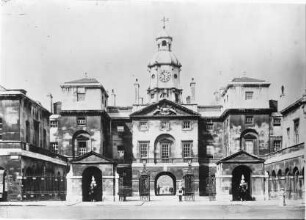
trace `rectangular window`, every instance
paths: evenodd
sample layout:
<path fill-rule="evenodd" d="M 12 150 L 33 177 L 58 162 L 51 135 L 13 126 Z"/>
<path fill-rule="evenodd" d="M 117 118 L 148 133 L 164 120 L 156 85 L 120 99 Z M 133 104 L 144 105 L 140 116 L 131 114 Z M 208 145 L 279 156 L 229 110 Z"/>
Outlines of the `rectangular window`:
<path fill-rule="evenodd" d="M 191 127 L 191 122 L 189 121 L 183 121 L 183 129 L 190 129 Z"/>
<path fill-rule="evenodd" d="M 145 131 L 143 130 L 148 130 L 148 123 L 145 121 L 141 121 L 140 124 L 140 130 Z"/>
<path fill-rule="evenodd" d="M 84 117 L 77 117 L 77 125 L 86 125 L 86 118 Z"/>
<path fill-rule="evenodd" d="M 298 144 L 299 142 L 299 119 L 295 119 L 297 120 L 294 120 L 294 138 L 295 144 Z"/>
<path fill-rule="evenodd" d="M 83 155 L 87 153 L 87 146 L 86 141 L 78 141 L 79 155 L 79 156 Z"/>
<path fill-rule="evenodd" d="M 274 140 L 273 145 L 273 150 L 276 151 L 280 150 L 281 148 L 281 141 L 279 140 Z"/>
<path fill-rule="evenodd" d="M 213 124 L 211 123 L 207 123 L 206 126 L 206 130 L 208 131 L 213 130 Z"/>
<path fill-rule="evenodd" d="M 85 93 L 77 93 L 77 100 L 78 102 L 86 100 L 85 99 Z"/>
<path fill-rule="evenodd" d="M 287 138 L 289 145 L 290 143 L 290 128 L 288 126 L 287 131 Z"/>
<path fill-rule="evenodd" d="M 276 117 L 274 118 L 273 119 L 273 126 L 280 126 L 281 124 L 281 118 L 277 117 Z"/>
<path fill-rule="evenodd" d="M 58 142 L 51 142 L 51 151 L 55 153 L 58 153 Z"/>
<path fill-rule="evenodd" d="M 118 155 L 119 159 L 124 159 L 125 149 L 126 148 L 122 145 L 120 145 L 117 147 L 118 151 Z"/>
<path fill-rule="evenodd" d="M 191 157 L 191 151 L 192 143 L 190 142 L 183 142 L 182 146 L 183 144 L 183 156 L 184 158 L 189 157 Z"/>
<path fill-rule="evenodd" d="M 254 123 L 254 119 L 253 116 L 246 116 L 246 118 L 245 123 L 249 125 L 253 124 Z"/>
<path fill-rule="evenodd" d="M 124 132 L 124 126 L 117 126 L 117 132 L 122 133 L 120 132 Z"/>
<path fill-rule="evenodd" d="M 50 127 L 58 128 L 56 127 L 58 127 L 58 121 L 54 120 L 50 121 Z"/>
<path fill-rule="evenodd" d="M 147 158 L 148 156 L 148 147 L 149 143 L 147 142 L 143 142 L 139 144 L 140 152 L 140 157 L 143 158 Z"/>
<path fill-rule="evenodd" d="M 254 154 L 254 141 L 252 140 L 245 140 L 245 151 L 251 154 Z"/>
<path fill-rule="evenodd" d="M 77 91 L 77 101 L 79 102 L 80 101 L 84 101 L 85 99 L 85 88 L 78 88 Z"/>
<path fill-rule="evenodd" d="M 165 160 L 169 159 L 169 143 L 162 143 L 161 146 L 161 156 L 163 160 Z"/>
<path fill-rule="evenodd" d="M 207 155 L 207 157 L 212 157 L 213 159 L 214 155 L 214 146 L 212 145 L 207 145 L 206 151 Z"/>
<path fill-rule="evenodd" d="M 161 121 L 161 122 L 160 126 L 161 130 L 169 130 L 170 128 L 170 123 L 167 121 Z"/>
<path fill-rule="evenodd" d="M 251 91 L 247 91 L 246 93 L 245 91 L 245 100 L 249 100 L 253 99 L 253 93 L 255 93 Z"/>

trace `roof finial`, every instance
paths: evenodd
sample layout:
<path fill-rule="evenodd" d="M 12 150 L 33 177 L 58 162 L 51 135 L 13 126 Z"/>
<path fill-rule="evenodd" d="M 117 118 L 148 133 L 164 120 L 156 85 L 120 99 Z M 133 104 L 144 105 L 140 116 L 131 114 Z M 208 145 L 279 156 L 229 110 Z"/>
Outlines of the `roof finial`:
<path fill-rule="evenodd" d="M 164 30 L 166 26 L 166 22 L 170 21 L 169 20 L 169 18 L 166 18 L 165 15 L 161 21 L 163 22 L 163 28 Z"/>
<path fill-rule="evenodd" d="M 86 79 L 87 77 L 88 79 L 88 75 L 87 72 L 84 73 Z"/>

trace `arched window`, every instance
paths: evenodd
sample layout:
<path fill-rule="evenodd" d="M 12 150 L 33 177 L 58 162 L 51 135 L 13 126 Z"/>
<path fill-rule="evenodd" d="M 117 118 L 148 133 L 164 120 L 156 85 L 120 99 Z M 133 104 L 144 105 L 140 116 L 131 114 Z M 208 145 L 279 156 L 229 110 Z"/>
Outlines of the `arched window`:
<path fill-rule="evenodd" d="M 256 131 L 252 129 L 247 129 L 241 133 L 241 148 L 247 152 L 251 154 L 257 154 L 258 150 L 257 149 L 258 135 Z"/>
<path fill-rule="evenodd" d="M 166 46 L 167 44 L 167 43 L 164 39 L 162 42 L 162 46 Z"/>
<path fill-rule="evenodd" d="M 77 131 L 73 136 L 73 149 L 72 147 L 73 153 L 73 157 L 77 157 L 85 154 L 91 150 L 91 139 L 89 133 L 83 130 L 79 130 L 81 131 Z"/>

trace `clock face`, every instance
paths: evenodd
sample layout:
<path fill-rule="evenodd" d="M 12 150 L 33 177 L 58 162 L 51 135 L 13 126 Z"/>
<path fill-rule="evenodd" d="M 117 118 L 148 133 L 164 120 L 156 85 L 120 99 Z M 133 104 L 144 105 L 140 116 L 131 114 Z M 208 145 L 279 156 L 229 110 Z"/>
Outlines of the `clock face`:
<path fill-rule="evenodd" d="M 169 81 L 171 76 L 171 73 L 165 70 L 162 70 L 159 76 L 160 81 L 165 82 Z"/>

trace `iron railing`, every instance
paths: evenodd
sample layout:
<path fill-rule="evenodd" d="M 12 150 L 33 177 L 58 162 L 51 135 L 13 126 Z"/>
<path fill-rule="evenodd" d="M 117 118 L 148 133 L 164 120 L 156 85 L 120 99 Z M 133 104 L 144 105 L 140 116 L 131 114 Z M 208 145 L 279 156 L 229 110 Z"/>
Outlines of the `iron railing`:
<path fill-rule="evenodd" d="M 42 176 L 23 176 L 22 179 L 22 199 L 25 200 L 49 200 L 47 199 L 54 200 L 65 200 L 66 196 L 66 177 L 64 176 L 60 176 L 44 175 Z"/>

